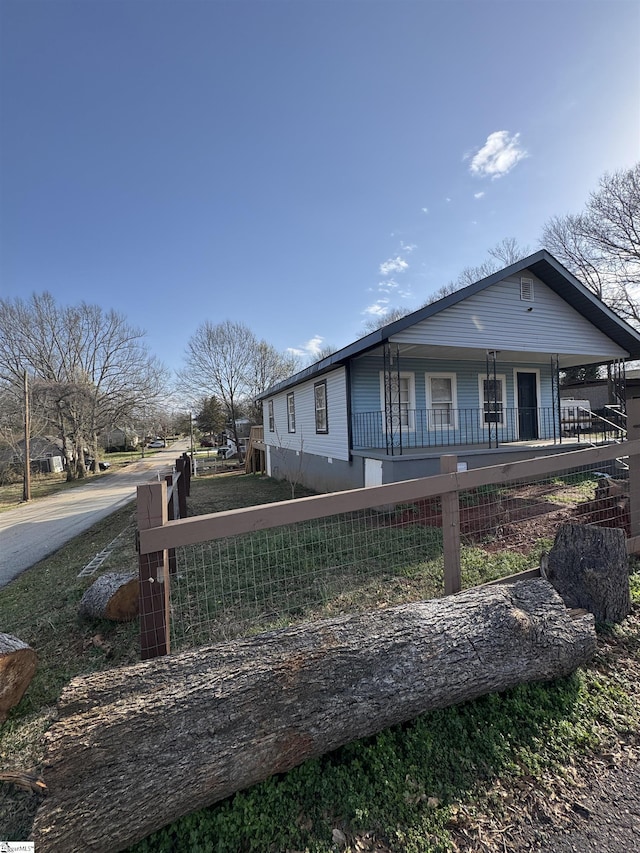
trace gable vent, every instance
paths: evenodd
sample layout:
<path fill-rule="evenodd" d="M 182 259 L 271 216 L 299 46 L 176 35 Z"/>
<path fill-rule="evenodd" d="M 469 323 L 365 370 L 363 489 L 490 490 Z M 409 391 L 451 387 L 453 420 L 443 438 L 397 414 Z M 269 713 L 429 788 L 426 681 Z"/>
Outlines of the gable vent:
<path fill-rule="evenodd" d="M 534 302 L 534 283 L 533 279 L 527 278 L 522 277 L 520 281 L 521 300 L 523 301 Z"/>

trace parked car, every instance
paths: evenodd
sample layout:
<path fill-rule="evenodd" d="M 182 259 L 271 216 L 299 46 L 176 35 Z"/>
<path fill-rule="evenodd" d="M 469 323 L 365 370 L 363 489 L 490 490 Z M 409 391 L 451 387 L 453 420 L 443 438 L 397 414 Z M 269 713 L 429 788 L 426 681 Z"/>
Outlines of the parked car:
<path fill-rule="evenodd" d="M 85 458 L 85 464 L 88 470 L 95 471 L 95 460 L 92 458 Z M 108 470 L 111 466 L 111 463 L 104 461 L 98 461 L 98 469 L 102 471 Z"/>
<path fill-rule="evenodd" d="M 206 448 L 211 448 L 215 447 L 215 440 L 211 438 L 205 438 L 202 438 L 200 442 L 200 446 Z"/>
<path fill-rule="evenodd" d="M 153 441 L 149 442 L 148 447 L 151 448 L 161 448 L 166 446 L 166 442 L 164 439 L 156 438 Z"/>

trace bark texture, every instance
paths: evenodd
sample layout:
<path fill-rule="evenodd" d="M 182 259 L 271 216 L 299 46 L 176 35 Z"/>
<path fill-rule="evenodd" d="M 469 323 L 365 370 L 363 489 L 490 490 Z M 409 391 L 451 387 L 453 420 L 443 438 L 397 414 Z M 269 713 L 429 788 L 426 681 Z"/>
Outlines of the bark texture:
<path fill-rule="evenodd" d="M 589 614 L 574 618 L 548 582 L 539 578 L 507 586 L 486 587 L 449 598 L 411 604 L 289 628 L 74 679 L 60 696 L 59 719 L 49 731 L 43 776 L 50 793 L 36 814 L 33 837 L 38 852 L 118 851 L 181 816 L 335 748 L 431 710 L 508 688 L 522 682 L 551 679 L 571 673 L 594 653 L 596 642 L 593 617 Z"/>
<path fill-rule="evenodd" d="M 585 525 L 563 524 L 559 529 L 548 557 L 546 573 L 548 579 L 562 597 L 568 607 L 585 609 L 594 615 L 597 622 L 621 622 L 631 611 L 629 579 L 629 563 L 624 530 Z"/>
<path fill-rule="evenodd" d="M 139 614 L 139 587 L 137 575 L 129 573 L 115 573 L 111 572 L 101 576 L 86 590 L 79 604 L 79 616 L 91 618 L 103 618 L 115 621 L 131 621 Z"/>
<path fill-rule="evenodd" d="M 0 723 L 5 720 L 10 709 L 19 703 L 35 673 L 37 666 L 37 656 L 35 651 L 20 639 L 10 634 L 0 633 Z"/>

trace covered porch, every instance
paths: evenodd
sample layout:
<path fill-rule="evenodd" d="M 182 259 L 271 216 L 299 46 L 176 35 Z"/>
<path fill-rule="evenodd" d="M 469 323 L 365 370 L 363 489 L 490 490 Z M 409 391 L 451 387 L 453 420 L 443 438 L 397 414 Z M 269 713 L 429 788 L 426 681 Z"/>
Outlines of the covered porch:
<path fill-rule="evenodd" d="M 602 359 L 602 372 L 608 376 L 611 402 L 604 411 L 593 412 L 588 400 L 569 400 L 561 398 L 561 380 L 563 370 L 593 362 L 593 353 L 552 354 L 533 352 L 468 349 L 391 342 L 365 355 L 353 372 L 359 387 L 363 388 L 375 372 L 379 375 L 379 407 L 365 409 L 361 402 L 365 394 L 354 394 L 350 417 L 351 447 L 353 451 L 396 456 L 419 452 L 443 453 L 452 448 L 462 451 L 489 450 L 508 446 L 529 448 L 592 446 L 622 440 L 626 434 L 625 362 L 621 359 Z"/>

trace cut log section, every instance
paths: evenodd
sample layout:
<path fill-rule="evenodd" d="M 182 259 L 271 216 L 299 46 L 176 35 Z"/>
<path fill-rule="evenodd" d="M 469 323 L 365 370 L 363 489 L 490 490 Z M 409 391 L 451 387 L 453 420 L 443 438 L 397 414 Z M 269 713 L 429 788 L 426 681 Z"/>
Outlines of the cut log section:
<path fill-rule="evenodd" d="M 449 597 L 293 627 L 74 679 L 64 690 L 59 703 L 59 720 L 49 729 L 43 776 L 50 793 L 36 813 L 33 836 L 38 853 L 119 851 L 183 815 L 347 743 L 436 708 L 440 708 L 529 681 L 546 680 L 566 675 L 588 660 L 597 645 L 592 615 L 572 616 L 547 580 L 533 579 L 510 586 L 492 586 Z"/>
<path fill-rule="evenodd" d="M 79 604 L 79 615 L 83 617 L 108 619 L 116 621 L 131 621 L 139 614 L 139 591 L 137 575 L 129 573 L 106 573 L 98 578 L 85 592 Z"/>
<path fill-rule="evenodd" d="M 570 608 L 584 608 L 593 614 L 597 622 L 616 623 L 623 621 L 631 611 L 631 604 L 629 580 L 629 562 L 624 531 L 617 528 L 607 528 L 588 525 L 563 524 L 559 529 L 547 560 L 546 571 L 547 578 Z"/>
<path fill-rule="evenodd" d="M 0 632 L 0 723 L 5 720 L 9 710 L 19 703 L 34 675 L 37 667 L 37 656 L 35 651 L 27 644 L 15 636 Z"/>

